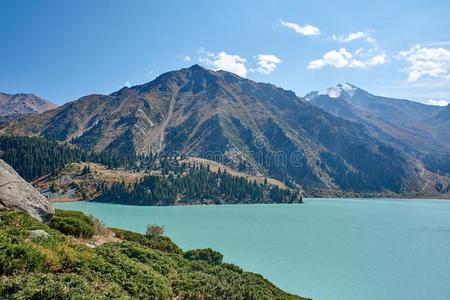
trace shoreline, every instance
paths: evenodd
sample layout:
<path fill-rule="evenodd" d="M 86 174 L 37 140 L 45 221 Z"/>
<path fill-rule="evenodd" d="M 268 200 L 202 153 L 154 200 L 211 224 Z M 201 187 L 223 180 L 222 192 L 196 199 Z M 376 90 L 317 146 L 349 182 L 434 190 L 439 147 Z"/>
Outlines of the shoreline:
<path fill-rule="evenodd" d="M 192 206 L 213 206 L 236 205 L 294 205 L 305 204 L 309 200 L 321 199 L 324 200 L 328 199 L 331 200 L 388 200 L 411 201 L 421 200 L 426 201 L 449 201 L 450 198 L 438 198 L 416 197 L 362 197 L 303 197 L 303 203 L 297 202 L 299 203 L 226 203 L 222 204 L 208 203 L 199 203 L 168 205 L 136 205 L 117 203 L 98 202 L 90 200 L 60 198 L 52 200 L 48 199 L 51 204 L 58 203 L 71 203 L 82 202 L 100 204 L 109 204 L 129 206 L 144 207 L 169 207 Z"/>

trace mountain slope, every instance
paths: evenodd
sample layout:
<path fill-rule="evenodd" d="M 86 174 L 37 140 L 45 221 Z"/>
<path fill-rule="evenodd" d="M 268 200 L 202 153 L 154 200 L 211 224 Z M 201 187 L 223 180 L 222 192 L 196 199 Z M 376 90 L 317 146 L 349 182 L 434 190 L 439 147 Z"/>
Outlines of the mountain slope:
<path fill-rule="evenodd" d="M 266 174 L 294 185 L 330 189 L 340 189 L 352 191 L 391 191 L 400 192 L 422 184 L 416 170 L 402 154 L 373 137 L 363 126 L 326 113 L 293 93 L 269 84 L 253 82 L 228 72 L 220 71 L 215 72 L 196 65 L 189 68 L 166 73 L 146 84 L 122 89 L 109 95 L 90 95 L 39 115 L 28 116 L 4 126 L 1 130 L 2 134 L 34 135 L 68 141 L 86 148 L 98 151 L 107 150 L 123 153 L 138 153 L 159 152 L 167 154 L 179 153 L 211 159 L 256 174 Z"/>
<path fill-rule="evenodd" d="M 58 106 L 40 97 L 36 96 L 32 94 L 8 94 L 0 92 L 0 116 L 13 116 L 29 114 L 34 113 L 39 113 L 56 108 Z"/>
<path fill-rule="evenodd" d="M 401 149 L 410 154 L 416 155 L 433 153 L 437 151 L 450 152 L 450 118 L 444 107 L 427 105 L 411 101 L 376 96 L 345 82 L 322 92 L 312 92 L 305 96 L 310 102 L 320 108 L 337 116 L 359 123 L 369 130 L 371 134 L 385 142 Z"/>

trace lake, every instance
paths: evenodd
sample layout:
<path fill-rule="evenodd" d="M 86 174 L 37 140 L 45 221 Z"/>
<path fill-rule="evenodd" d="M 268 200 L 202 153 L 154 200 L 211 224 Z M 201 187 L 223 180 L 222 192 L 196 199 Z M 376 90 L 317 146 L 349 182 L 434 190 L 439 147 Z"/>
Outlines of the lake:
<path fill-rule="evenodd" d="M 145 207 L 79 202 L 54 204 L 57 208 L 79 210 L 100 218 L 109 226 L 144 232 L 147 224 L 165 225 L 166 234 L 185 250 L 189 249 L 210 247 L 223 253 L 226 261 L 239 265 L 245 270 L 260 273 L 284 290 L 319 300 L 333 299 L 338 300 L 377 300 L 392 299 L 399 300 L 450 299 L 450 201 L 433 200 L 343 199 L 306 199 L 304 205 L 234 205 L 212 206 Z"/>

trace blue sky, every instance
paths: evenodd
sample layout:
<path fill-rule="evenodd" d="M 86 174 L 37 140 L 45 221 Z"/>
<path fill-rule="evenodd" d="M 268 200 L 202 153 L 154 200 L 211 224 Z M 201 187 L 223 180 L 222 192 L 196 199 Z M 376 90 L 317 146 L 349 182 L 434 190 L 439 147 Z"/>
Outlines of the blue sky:
<path fill-rule="evenodd" d="M 269 82 L 294 91 L 301 96 L 312 90 L 321 90 L 341 82 L 350 82 L 373 93 L 425 102 L 445 104 L 450 98 L 450 1 L 379 1 L 375 4 L 369 4 L 364 1 L 135 1 L 11 1 L 0 1 L 0 91 L 10 93 L 31 92 L 61 104 L 91 93 L 110 93 L 126 85 L 134 85 L 148 82 L 161 73 L 198 63 L 213 69 L 225 69 L 258 81 Z"/>

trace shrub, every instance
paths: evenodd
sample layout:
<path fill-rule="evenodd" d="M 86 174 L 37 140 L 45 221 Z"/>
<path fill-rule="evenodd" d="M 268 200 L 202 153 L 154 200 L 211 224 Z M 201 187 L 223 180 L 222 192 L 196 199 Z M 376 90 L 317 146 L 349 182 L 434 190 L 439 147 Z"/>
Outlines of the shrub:
<path fill-rule="evenodd" d="M 110 231 L 106 226 L 103 221 L 93 216 L 89 216 L 90 221 L 94 229 L 95 233 L 95 234 L 105 236 L 109 234 L 110 232 Z"/>
<path fill-rule="evenodd" d="M 209 248 L 205 248 L 207 249 L 198 249 L 192 250 L 185 252 L 184 257 L 191 260 L 198 260 L 205 261 L 212 264 L 221 264 L 223 259 L 223 255 L 220 253 Z"/>
<path fill-rule="evenodd" d="M 176 254 L 182 254 L 182 250 L 169 238 L 164 236 L 156 236 L 148 237 L 142 234 L 134 232 L 116 228 L 110 228 L 115 233 L 117 237 L 123 240 L 134 242 L 141 245 L 146 247 L 164 252 Z"/>
<path fill-rule="evenodd" d="M 162 226 L 160 226 L 153 224 L 149 225 L 147 225 L 146 236 L 149 237 L 162 236 L 164 233 L 164 227 Z"/>
<path fill-rule="evenodd" d="M 56 215 L 51 218 L 49 223 L 50 227 L 54 228 L 64 234 L 73 236 L 78 237 L 88 238 L 92 237 L 95 232 L 94 227 L 90 224 L 78 218 L 74 217 L 61 217 Z"/>
<path fill-rule="evenodd" d="M 25 274 L 17 276 L 1 278 L 0 283 L 0 299 L 111 299 L 113 294 L 115 299 L 127 299 L 128 297 L 125 293 L 116 286 L 112 284 L 105 284 L 101 283 L 101 288 L 96 284 L 84 277 L 76 274 Z"/>
<path fill-rule="evenodd" d="M 41 254 L 39 250 L 30 243 L 26 243 L 16 244 L 10 240 L 6 239 L 0 239 L 0 275 L 9 275 L 25 271 L 29 271 L 40 270 L 44 269 L 44 258 Z"/>
<path fill-rule="evenodd" d="M 55 216 L 62 217 L 71 217 L 79 219 L 91 225 L 94 225 L 92 218 L 79 211 L 65 210 L 56 209 L 55 212 Z"/>

